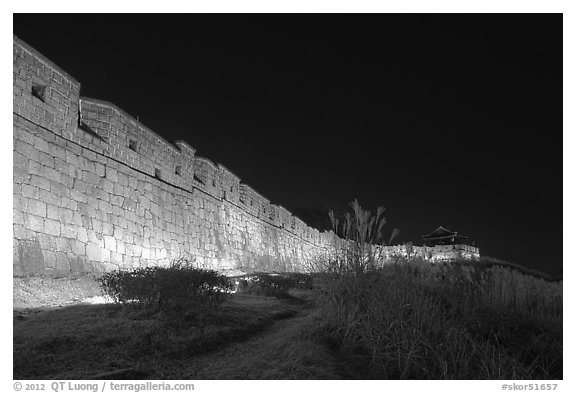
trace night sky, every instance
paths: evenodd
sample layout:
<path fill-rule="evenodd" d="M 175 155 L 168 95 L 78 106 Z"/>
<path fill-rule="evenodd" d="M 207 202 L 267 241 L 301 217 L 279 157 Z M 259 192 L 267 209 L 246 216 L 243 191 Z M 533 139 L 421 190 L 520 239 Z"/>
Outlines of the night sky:
<path fill-rule="evenodd" d="M 300 208 L 344 208 L 356 197 L 365 208 L 387 207 L 388 229 L 400 228 L 399 242 L 414 241 L 441 225 L 468 236 L 480 247 L 481 253 L 558 276 L 562 274 L 562 14 L 397 15 L 393 14 L 271 15 L 90 15 L 14 15 L 14 34 L 30 44 L 82 83 L 81 95 L 113 102 L 168 140 L 182 139 L 198 150 L 196 154 L 223 164 L 273 203 L 294 211 Z"/>

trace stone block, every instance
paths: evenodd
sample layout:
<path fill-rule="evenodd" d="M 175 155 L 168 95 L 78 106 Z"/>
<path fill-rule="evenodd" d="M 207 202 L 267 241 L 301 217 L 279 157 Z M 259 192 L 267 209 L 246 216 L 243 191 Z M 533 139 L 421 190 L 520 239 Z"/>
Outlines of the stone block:
<path fill-rule="evenodd" d="M 14 252 L 15 260 L 24 274 L 38 274 L 45 271 L 45 262 L 43 253 L 39 243 L 37 240 L 18 240 L 16 243 Z"/>
<path fill-rule="evenodd" d="M 20 153 L 24 156 L 34 161 L 38 161 L 38 155 L 39 153 L 37 149 L 32 145 L 21 140 L 17 140 L 15 144 L 14 150 Z"/>
<path fill-rule="evenodd" d="M 142 245 L 137 244 L 133 244 L 133 256 L 138 258 L 143 257 L 143 250 L 141 246 Z M 149 253 L 148 254 L 149 256 Z"/>
<path fill-rule="evenodd" d="M 122 240 L 124 237 L 124 229 L 121 227 L 115 224 L 113 233 L 115 238 L 119 240 Z"/>
<path fill-rule="evenodd" d="M 77 239 L 81 242 L 86 243 L 88 240 L 88 236 L 86 228 L 85 228 L 81 226 L 76 228 L 77 230 Z"/>
<path fill-rule="evenodd" d="M 102 222 L 102 229 L 101 231 L 102 235 L 107 236 L 113 236 L 113 225 L 107 222 Z"/>
<path fill-rule="evenodd" d="M 116 206 L 121 206 L 121 197 L 116 195 L 111 195 L 109 201 L 111 205 Z M 116 214 L 115 211 L 114 214 Z"/>
<path fill-rule="evenodd" d="M 67 253 L 61 252 L 55 252 L 56 260 L 56 270 L 63 272 L 70 272 L 70 260 L 71 256 Z"/>
<path fill-rule="evenodd" d="M 87 225 L 90 225 L 90 228 L 97 233 L 102 234 L 103 232 L 102 227 L 103 229 L 103 222 L 100 220 L 96 218 L 90 218 L 86 216 L 82 216 L 87 218 L 87 220 L 90 220 L 90 224 L 86 225 L 88 224 L 85 221 L 84 226 L 88 228 L 89 226 Z"/>
<path fill-rule="evenodd" d="M 88 234 L 88 241 L 95 244 L 99 244 L 102 249 L 103 246 L 103 242 L 102 235 L 98 232 L 96 232 L 92 230 L 88 230 L 87 232 Z"/>
<path fill-rule="evenodd" d="M 74 211 L 70 209 L 62 207 L 60 208 L 59 209 L 59 218 L 61 223 L 73 223 L 73 221 Z"/>
<path fill-rule="evenodd" d="M 61 252 L 70 253 L 72 252 L 71 244 L 70 243 L 70 239 L 61 237 L 56 237 L 56 247 L 57 251 Z"/>
<path fill-rule="evenodd" d="M 58 183 L 62 183 L 62 174 L 58 171 L 49 167 L 44 167 L 44 177 L 45 177 L 50 180 Z"/>
<path fill-rule="evenodd" d="M 121 186 L 126 187 L 128 186 L 128 177 L 127 175 L 120 172 L 117 173 L 118 178 L 118 182 Z"/>
<path fill-rule="evenodd" d="M 59 182 L 50 181 L 50 192 L 54 195 L 69 198 L 70 194 L 70 189 L 62 184 L 58 183 Z"/>
<path fill-rule="evenodd" d="M 106 166 L 105 177 L 108 179 L 113 183 L 118 182 L 118 174 L 117 170 L 112 168 L 108 166 L 107 168 Z"/>
<path fill-rule="evenodd" d="M 98 196 L 98 200 L 99 198 L 101 200 L 109 203 L 111 194 L 103 190 L 99 190 Z"/>
<path fill-rule="evenodd" d="M 126 189 L 125 187 L 118 183 L 113 183 L 113 190 L 112 192 L 116 195 L 124 196 L 128 196 L 130 194 Z"/>
<path fill-rule="evenodd" d="M 77 273 L 81 273 L 92 272 L 96 269 L 94 269 L 94 264 L 87 260 L 87 259 L 84 255 L 80 256 L 75 255 L 70 258 L 70 268 L 72 272 Z"/>
<path fill-rule="evenodd" d="M 100 163 L 96 162 L 95 164 L 94 162 L 95 168 L 95 172 L 98 176 L 103 177 L 104 177 L 106 173 L 106 169 L 104 165 Z"/>
<path fill-rule="evenodd" d="M 96 209 L 95 211 L 91 213 L 92 216 L 97 219 L 103 222 L 107 222 L 108 221 L 108 217 L 107 213 Z M 97 206 L 96 202 L 95 205 Z"/>
<path fill-rule="evenodd" d="M 61 236 L 71 239 L 76 239 L 77 237 L 77 230 L 76 226 L 72 223 L 62 223 L 61 226 Z"/>
<path fill-rule="evenodd" d="M 24 218 L 25 220 L 25 227 L 35 232 L 43 232 L 45 231 L 44 222 L 44 218 L 30 214 L 25 214 Z"/>
<path fill-rule="evenodd" d="M 117 241 L 116 246 L 117 249 L 116 250 L 118 254 L 124 255 L 126 251 L 125 249 L 125 245 L 123 241 Z"/>
<path fill-rule="evenodd" d="M 107 214 L 112 213 L 113 208 L 111 204 L 105 201 L 101 200 L 99 200 L 98 203 L 98 209 L 103 212 Z"/>
<path fill-rule="evenodd" d="M 128 179 L 128 183 L 129 183 L 128 187 L 133 190 L 139 189 L 138 188 L 138 180 L 134 177 L 129 176 Z"/>
<path fill-rule="evenodd" d="M 27 171 L 32 175 L 39 175 L 37 176 L 45 177 L 45 171 L 47 167 L 35 161 L 29 161 L 27 168 Z"/>
<path fill-rule="evenodd" d="M 66 175 L 74 174 L 74 177 L 76 177 L 77 168 L 70 165 L 64 160 L 57 158 L 54 159 L 54 164 L 53 168 L 63 174 Z"/>
<path fill-rule="evenodd" d="M 39 193 L 39 199 L 44 202 L 48 204 L 51 204 L 56 206 L 60 206 L 62 200 L 61 196 L 59 196 L 55 195 L 50 192 L 40 188 Z"/>
<path fill-rule="evenodd" d="M 14 151 L 13 154 L 13 168 L 15 172 L 17 172 L 16 171 L 25 173 L 29 172 L 29 168 L 31 163 L 35 161 L 30 161 L 30 159 L 22 154 L 18 152 Z"/>
<path fill-rule="evenodd" d="M 72 253 L 76 256 L 84 256 L 86 252 L 86 245 L 83 243 L 79 241 L 72 241 L 71 243 Z"/>
<path fill-rule="evenodd" d="M 39 153 L 36 161 L 43 165 L 52 168 L 54 167 L 54 157 L 48 153 L 40 152 Z"/>
<path fill-rule="evenodd" d="M 126 242 L 132 243 L 134 240 L 133 234 L 131 232 L 127 231 L 125 231 L 123 235 L 123 240 Z"/>
<path fill-rule="evenodd" d="M 92 243 L 88 243 L 86 246 L 86 255 L 88 259 L 95 261 L 100 261 L 101 259 L 101 249 L 99 245 L 99 244 Z"/>
<path fill-rule="evenodd" d="M 28 143 L 30 145 L 34 145 L 34 134 L 30 133 L 27 129 L 18 128 L 14 128 L 14 130 L 12 133 L 13 138 L 14 142 L 14 146 L 16 146 L 16 141 L 20 141 Z M 24 75 L 24 78 L 28 78 L 28 75 Z M 29 87 L 25 87 L 26 91 Z"/>
<path fill-rule="evenodd" d="M 24 239 L 28 238 L 28 232 L 29 230 L 24 227 L 24 225 L 13 223 L 13 237 L 16 239 Z"/>
<path fill-rule="evenodd" d="M 69 164 L 74 167 L 79 168 L 81 163 L 81 159 L 79 158 L 77 154 L 73 153 L 68 150 L 66 152 L 66 157 L 65 161 Z"/>
<path fill-rule="evenodd" d="M 81 159 L 81 165 L 82 166 L 78 167 L 82 169 L 82 173 L 87 172 L 92 173 L 96 173 L 95 165 L 94 161 L 89 160 L 84 157 L 80 157 L 79 159 Z"/>
<path fill-rule="evenodd" d="M 103 249 L 102 248 L 100 252 L 101 258 L 100 260 L 103 262 L 110 262 L 110 250 Z"/>
<path fill-rule="evenodd" d="M 45 221 L 45 227 L 46 233 L 47 233 L 53 236 L 60 236 L 61 234 L 61 226 L 60 222 L 54 219 L 47 218 Z"/>
<path fill-rule="evenodd" d="M 53 251 L 45 250 L 41 251 L 43 252 L 45 267 L 49 269 L 55 269 L 57 265 L 56 260 L 57 262 L 56 253 Z"/>
<path fill-rule="evenodd" d="M 78 209 L 78 205 L 77 201 L 71 198 L 63 197 L 62 200 L 61 207 L 70 210 L 75 211 Z"/>
<path fill-rule="evenodd" d="M 124 214 L 126 220 L 134 222 L 138 222 L 139 217 L 137 217 L 137 216 L 134 212 L 130 211 L 126 211 Z"/>
<path fill-rule="evenodd" d="M 29 199 L 24 197 L 21 195 L 17 194 L 13 194 L 13 209 L 18 210 L 23 212 L 27 211 L 27 207 Z"/>
<path fill-rule="evenodd" d="M 102 179 L 102 189 L 103 189 L 105 193 L 111 194 L 114 193 L 114 184 L 108 179 Z"/>
<path fill-rule="evenodd" d="M 133 256 L 134 254 L 134 247 L 132 243 L 124 242 L 123 241 L 124 249 L 124 254 L 127 255 Z"/>
<path fill-rule="evenodd" d="M 59 158 L 63 160 L 66 160 L 66 152 L 63 147 L 52 143 L 50 143 L 49 146 L 50 154 L 51 154 L 55 157 Z"/>
<path fill-rule="evenodd" d="M 90 217 L 87 213 L 78 213 L 80 216 L 80 223 L 77 222 L 76 217 L 75 220 L 76 225 L 81 226 L 87 229 L 93 229 L 93 223 L 91 218 Z"/>
<path fill-rule="evenodd" d="M 13 209 L 13 223 L 16 224 L 24 224 L 24 214 L 21 210 L 15 209 Z"/>
<path fill-rule="evenodd" d="M 122 264 L 124 267 L 125 268 L 133 268 L 134 266 L 134 260 L 132 256 L 127 255 L 123 255 L 122 258 Z"/>
<path fill-rule="evenodd" d="M 74 183 L 74 179 L 66 174 L 62 174 L 60 180 L 61 178 L 60 182 L 66 187 L 70 189 L 72 188 Z"/>
<path fill-rule="evenodd" d="M 83 181 L 85 181 L 87 185 L 99 186 L 102 179 L 102 178 L 95 174 L 91 172 L 85 171 L 82 172 L 82 177 Z"/>
<path fill-rule="evenodd" d="M 37 187 L 30 185 L 26 184 L 22 184 L 22 195 L 27 198 L 30 198 L 39 199 L 39 190 Z"/>
<path fill-rule="evenodd" d="M 110 254 L 110 262 L 120 267 L 120 265 L 121 267 L 123 262 L 122 258 L 122 255 L 117 253 L 118 252 L 111 251 Z"/>
<path fill-rule="evenodd" d="M 76 179 L 73 183 L 71 194 L 72 198 L 78 201 L 83 201 L 87 198 L 84 194 L 86 191 L 86 183 L 82 180 Z"/>
<path fill-rule="evenodd" d="M 35 175 L 30 175 L 30 183 L 31 185 L 44 190 L 49 191 L 50 191 L 50 181 L 47 179 L 41 176 Z"/>
<path fill-rule="evenodd" d="M 36 233 L 36 238 L 40 243 L 42 249 L 44 250 L 48 250 L 52 251 L 56 250 L 56 243 L 55 239 L 56 237 L 51 234 L 42 233 L 38 233 L 37 235 Z"/>
<path fill-rule="evenodd" d="M 116 241 L 114 237 L 112 236 L 104 236 L 105 249 L 110 250 L 116 252 Z"/>

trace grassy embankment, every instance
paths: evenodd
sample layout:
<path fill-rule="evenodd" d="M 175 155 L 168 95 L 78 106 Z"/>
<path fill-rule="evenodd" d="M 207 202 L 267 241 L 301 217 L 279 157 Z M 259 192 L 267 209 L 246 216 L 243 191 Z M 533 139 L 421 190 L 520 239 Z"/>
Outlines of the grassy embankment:
<path fill-rule="evenodd" d="M 108 378 L 146 379 L 183 378 L 179 370 L 184 370 L 188 359 L 220 349 L 229 343 L 241 341 L 264 330 L 276 321 L 293 316 L 300 310 L 301 305 L 278 299 L 238 294 L 221 307 L 206 309 L 196 314 L 190 314 L 185 318 L 110 304 L 87 305 L 81 304 L 40 311 L 32 309 L 14 319 L 14 379 L 91 379 L 100 376 Z M 192 375 L 194 370 L 187 370 Z"/>
<path fill-rule="evenodd" d="M 356 201 L 352 206 L 355 212 L 342 223 L 334 222 L 351 242 L 345 248 L 336 250 L 329 257 L 313 265 L 320 274 L 324 295 L 320 297 L 318 310 L 326 324 L 326 331 L 341 358 L 350 365 L 351 375 L 358 378 L 409 379 L 562 379 L 562 282 L 550 282 L 539 276 L 528 275 L 512 266 L 504 267 L 490 259 L 477 262 L 464 261 L 433 264 L 419 260 L 402 260 L 386 265 L 379 265 L 378 248 L 372 245 L 382 243 L 384 218 L 380 209 L 375 217 L 363 210 Z"/>

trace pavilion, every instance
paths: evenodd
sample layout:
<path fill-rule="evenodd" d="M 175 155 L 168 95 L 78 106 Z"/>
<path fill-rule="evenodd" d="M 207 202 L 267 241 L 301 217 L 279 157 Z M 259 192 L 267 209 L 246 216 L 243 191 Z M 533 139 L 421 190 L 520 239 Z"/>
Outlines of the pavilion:
<path fill-rule="evenodd" d="M 448 245 L 465 244 L 468 237 L 460 235 L 456 232 L 447 229 L 441 226 L 440 226 L 429 234 L 422 236 L 422 238 L 427 246 Z"/>

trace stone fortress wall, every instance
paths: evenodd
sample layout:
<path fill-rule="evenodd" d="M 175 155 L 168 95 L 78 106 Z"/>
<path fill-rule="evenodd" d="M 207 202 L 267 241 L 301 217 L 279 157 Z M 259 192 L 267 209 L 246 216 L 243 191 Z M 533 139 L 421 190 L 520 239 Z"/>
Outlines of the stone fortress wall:
<path fill-rule="evenodd" d="M 200 266 L 221 270 L 236 269 L 247 271 L 299 271 L 306 260 L 326 252 L 336 239 L 332 232 L 321 232 L 308 226 L 284 208 L 273 204 L 223 166 L 196 155 L 195 149 L 183 141 L 169 142 L 111 103 L 80 96 L 80 83 L 20 39 L 14 36 L 13 51 L 13 253 L 13 275 L 78 273 L 164 264 L 181 257 L 194 257 Z"/>
<path fill-rule="evenodd" d="M 14 36 L 13 53 L 13 143 L 13 203 L 14 250 L 13 269 L 15 275 L 55 273 L 85 272 L 163 264 L 183 256 L 194 256 L 198 265 L 222 270 L 227 269 L 292 271 L 299 270 L 301 262 L 324 251 L 333 240 L 333 235 L 309 227 L 283 207 L 273 204 L 223 166 L 196 155 L 195 149 L 182 140 L 171 144 L 113 104 L 80 96 L 80 83 L 31 47 Z"/>
<path fill-rule="evenodd" d="M 381 255 L 384 260 L 393 260 L 397 257 L 412 258 L 421 258 L 433 262 L 445 262 L 455 260 L 478 260 L 480 256 L 479 248 L 463 244 L 453 244 L 449 245 L 423 246 L 400 245 L 396 246 L 385 246 Z"/>

